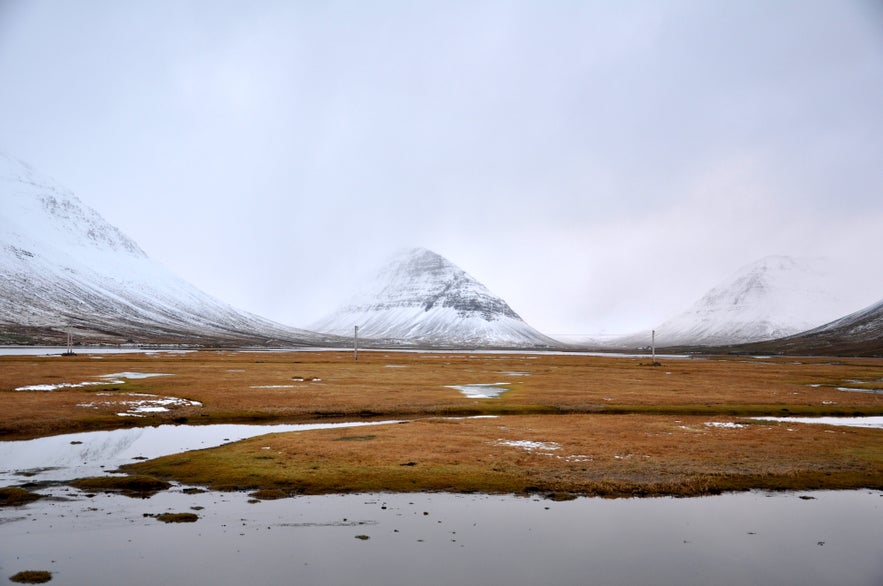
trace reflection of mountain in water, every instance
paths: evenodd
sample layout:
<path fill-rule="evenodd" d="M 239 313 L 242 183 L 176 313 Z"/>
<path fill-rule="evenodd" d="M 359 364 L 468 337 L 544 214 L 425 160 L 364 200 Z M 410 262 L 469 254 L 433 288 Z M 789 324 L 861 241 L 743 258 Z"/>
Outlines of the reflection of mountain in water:
<path fill-rule="evenodd" d="M 128 429 L 119 431 L 126 433 L 105 432 L 107 435 L 74 447 L 80 447 L 80 461 L 85 463 L 113 461 L 117 460 L 131 448 L 141 437 L 146 429 Z"/>
<path fill-rule="evenodd" d="M 8 482 L 13 478 L 21 478 L 14 473 L 29 470 L 49 468 L 53 471 L 45 471 L 38 476 L 42 480 L 64 480 L 79 476 L 103 473 L 102 464 L 108 470 L 132 460 L 133 447 L 148 429 L 126 429 L 109 432 L 95 432 L 48 437 L 25 441 L 9 442 L 0 442 L 0 480 Z"/>
<path fill-rule="evenodd" d="M 0 486 L 21 483 L 29 470 L 34 481 L 53 481 L 105 474 L 138 458 L 154 458 L 192 450 L 213 447 L 228 442 L 266 434 L 338 427 L 350 427 L 385 424 L 390 422 L 357 422 L 325 424 L 253 425 L 165 426 L 72 434 L 22 441 L 0 442 Z"/>

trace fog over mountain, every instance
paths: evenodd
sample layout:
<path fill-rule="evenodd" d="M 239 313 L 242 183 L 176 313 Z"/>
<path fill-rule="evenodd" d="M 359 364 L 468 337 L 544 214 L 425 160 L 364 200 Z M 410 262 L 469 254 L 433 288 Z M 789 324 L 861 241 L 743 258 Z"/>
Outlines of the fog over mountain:
<path fill-rule="evenodd" d="M 63 342 L 69 328 L 77 341 L 108 342 L 289 345 L 326 343 L 330 338 L 288 327 L 236 309 L 210 296 L 151 260 L 134 240 L 103 219 L 99 213 L 82 203 L 71 191 L 22 162 L 0 153 L 0 324 L 0 343 Z"/>
<path fill-rule="evenodd" d="M 785 338 L 743 347 L 739 346 L 730 349 L 738 351 L 753 351 L 785 354 L 863 356 L 883 356 L 883 300 L 877 303 L 811 330 Z"/>
<path fill-rule="evenodd" d="M 883 284 L 883 57 L 883 8 L 877 0 L 679 0 L 656 2 L 497 0 L 422 2 L 152 0 L 148 2 L 60 2 L 56 0 L 0 0 L 0 147 L 61 181 L 154 259 L 213 297 L 280 323 L 304 326 L 337 309 L 364 281 L 369 270 L 403 247 L 421 245 L 449 257 L 501 297 L 527 322 L 552 337 L 620 336 L 650 328 L 681 312 L 739 266 L 771 254 L 828 258 L 852 266 L 850 284 L 865 296 L 850 312 L 879 300 Z"/>
<path fill-rule="evenodd" d="M 842 267 L 825 258 L 805 258 L 778 255 L 766 257 L 744 266 L 709 291 L 685 311 L 655 326 L 657 346 L 712 346 L 743 343 L 775 339 L 806 331 L 842 316 L 860 306 L 863 296 L 851 287 L 850 274 Z M 650 330 L 639 334 L 610 341 L 613 346 L 647 346 L 650 342 Z"/>

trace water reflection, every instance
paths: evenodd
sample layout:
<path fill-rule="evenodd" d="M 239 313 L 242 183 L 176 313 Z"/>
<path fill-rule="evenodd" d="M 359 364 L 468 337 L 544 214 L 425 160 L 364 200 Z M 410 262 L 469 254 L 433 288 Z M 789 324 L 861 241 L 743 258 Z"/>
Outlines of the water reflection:
<path fill-rule="evenodd" d="M 767 494 L 755 492 L 688 499 L 661 498 L 609 500 L 584 497 L 567 503 L 509 496 L 430 494 L 393 494 L 313 496 L 254 503 L 246 493 L 192 493 L 179 486 L 146 500 L 103 494 L 91 496 L 63 485 L 38 490 L 48 497 L 25 506 L 0 508 L 0 572 L 8 576 L 25 569 L 51 570 L 61 584 L 285 584 L 577 584 L 883 584 L 883 491 L 866 491 Z M 140 457 L 151 458 L 268 433 L 392 423 L 251 426 L 245 425 L 167 426 L 64 435 L 21 442 L 0 442 L 0 486 L 99 474 Z M 165 525 L 154 517 L 163 512 L 196 512 L 201 518 L 194 524 Z M 20 474 L 32 469 L 32 479 Z"/>
<path fill-rule="evenodd" d="M 225 424 L 200 426 L 168 425 L 60 435 L 24 441 L 0 441 L 0 486 L 21 483 L 23 473 L 32 481 L 63 480 L 98 475 L 138 459 L 150 459 L 187 451 L 212 447 L 226 443 L 270 433 L 295 432 L 321 429 L 390 424 L 396 421 L 352 422 L 328 424 L 252 425 Z"/>
<path fill-rule="evenodd" d="M 86 498 L 70 488 L 71 501 L 39 501 L 22 508 L 0 510 L 0 566 L 7 576 L 24 569 L 53 570 L 60 583 L 79 584 L 368 584 L 474 584 L 514 586 L 524 584 L 880 584 L 883 577 L 883 493 L 876 491 L 825 492 L 796 494 L 743 493 L 692 499 L 665 498 L 612 500 L 583 498 L 566 503 L 505 496 L 430 494 L 389 494 L 305 497 L 249 504 L 247 495 L 239 493 L 185 494 L 180 488 L 142 501 L 107 494 Z M 194 524 L 166 525 L 147 515 L 195 510 L 201 518 Z"/>

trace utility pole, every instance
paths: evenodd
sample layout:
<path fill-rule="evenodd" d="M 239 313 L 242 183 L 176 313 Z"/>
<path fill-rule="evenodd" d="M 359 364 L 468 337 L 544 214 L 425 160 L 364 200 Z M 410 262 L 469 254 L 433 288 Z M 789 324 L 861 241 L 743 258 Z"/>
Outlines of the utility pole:
<path fill-rule="evenodd" d="M 651 346 L 652 360 L 652 364 L 656 365 L 655 352 L 655 329 L 651 331 Z"/>
<path fill-rule="evenodd" d="M 72 346 L 72 331 L 70 326 L 68 326 L 67 329 L 67 349 L 66 354 L 67 356 L 71 356 L 73 355 Z"/>
<path fill-rule="evenodd" d="M 358 334 L 359 326 L 357 325 L 355 326 L 354 327 L 354 360 L 357 361 L 358 359 Z"/>

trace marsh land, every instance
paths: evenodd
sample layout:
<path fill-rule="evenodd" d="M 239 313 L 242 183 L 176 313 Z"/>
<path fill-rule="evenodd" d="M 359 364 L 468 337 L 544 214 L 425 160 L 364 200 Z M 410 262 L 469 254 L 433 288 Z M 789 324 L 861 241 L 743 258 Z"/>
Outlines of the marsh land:
<path fill-rule="evenodd" d="M 0 442 L 69 433 L 166 424 L 287 423 L 395 420 L 399 423 L 268 435 L 127 465 L 131 474 L 225 490 L 249 490 L 265 499 L 304 494 L 428 491 L 601 496 L 698 495 L 745 489 L 781 490 L 883 488 L 883 430 L 754 419 L 761 416 L 883 416 L 883 360 L 768 357 L 663 358 L 661 365 L 651 365 L 649 359 L 542 353 L 399 352 L 377 351 L 359 353 L 327 351 L 305 352 L 200 351 L 185 353 L 100 354 L 71 356 L 0 356 Z"/>

